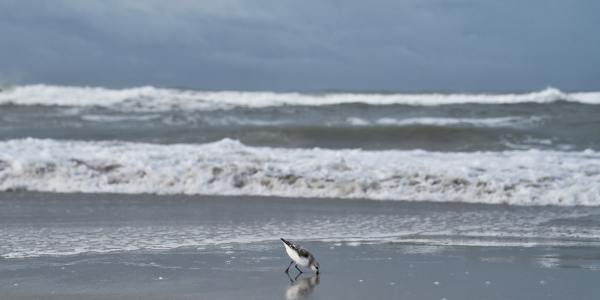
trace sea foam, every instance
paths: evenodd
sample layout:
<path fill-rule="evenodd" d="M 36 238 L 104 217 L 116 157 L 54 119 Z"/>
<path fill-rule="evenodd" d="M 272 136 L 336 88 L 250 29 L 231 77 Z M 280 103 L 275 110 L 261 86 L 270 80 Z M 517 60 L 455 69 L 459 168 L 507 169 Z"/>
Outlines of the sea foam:
<path fill-rule="evenodd" d="M 0 104 L 86 107 L 91 106 L 104 107 L 122 111 L 212 110 L 240 107 L 258 108 L 289 105 L 294 106 L 317 106 L 356 103 L 375 105 L 391 105 L 395 104 L 421 106 L 429 106 L 472 103 L 491 104 L 540 103 L 550 103 L 558 101 L 565 101 L 589 104 L 600 104 L 600 92 L 565 93 L 552 87 L 536 92 L 517 94 L 459 94 L 425 93 L 421 94 L 377 93 L 289 93 L 261 92 L 221 91 L 204 91 L 158 88 L 150 86 L 122 89 L 111 89 L 96 87 L 75 87 L 44 85 L 39 84 L 10 87 L 0 91 Z"/>
<path fill-rule="evenodd" d="M 372 122 L 358 117 L 351 117 L 346 120 L 349 124 L 356 126 L 396 126 L 400 127 L 405 126 L 429 126 L 450 127 L 457 126 L 480 127 L 524 127 L 541 122 L 544 118 L 536 116 L 532 116 L 527 118 L 521 117 L 508 117 L 486 118 L 458 118 L 436 117 L 426 117 L 399 119 L 397 118 L 380 118 Z"/>
<path fill-rule="evenodd" d="M 402 151 L 327 150 L 323 149 L 292 149 L 246 146 L 237 141 L 228 139 L 208 144 L 186 144 L 164 145 L 123 142 L 94 142 L 21 139 L 0 142 L 0 190 L 25 190 L 59 192 L 78 192 L 235 195 L 258 195 L 294 197 L 357 198 L 389 200 L 484 203 L 493 204 L 530 205 L 596 206 L 600 204 L 600 154 L 591 150 L 579 152 L 542 151 L 538 150 L 493 152 L 459 152 L 443 153 L 418 150 Z"/>

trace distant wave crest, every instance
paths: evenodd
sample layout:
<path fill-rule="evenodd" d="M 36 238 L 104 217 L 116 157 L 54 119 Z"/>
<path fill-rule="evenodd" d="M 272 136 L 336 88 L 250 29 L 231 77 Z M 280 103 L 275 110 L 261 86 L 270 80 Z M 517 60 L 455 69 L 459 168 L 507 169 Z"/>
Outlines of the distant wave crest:
<path fill-rule="evenodd" d="M 0 142 L 0 191 L 22 190 L 70 192 L 242 195 L 263 195 L 293 197 L 323 197 L 418 201 L 457 202 L 522 205 L 600 205 L 600 154 L 590 150 L 582 152 L 540 151 L 535 150 L 523 151 L 456 153 L 429 152 L 420 150 L 404 151 L 327 150 L 323 149 L 292 149 L 246 146 L 237 141 L 228 139 L 208 144 L 186 144 L 164 145 L 123 142 L 94 142 L 21 139 Z"/>
<path fill-rule="evenodd" d="M 350 93 L 290 93 L 223 91 L 202 91 L 158 88 L 149 86 L 123 89 L 111 89 L 96 87 L 78 87 L 56 86 L 39 84 L 10 87 L 0 91 L 0 105 L 28 105 L 85 107 L 90 106 L 104 107 L 124 111 L 152 111 L 189 110 L 205 110 L 228 109 L 236 107 L 258 108 L 289 105 L 294 106 L 317 106 L 356 103 L 372 105 L 403 105 L 426 106 L 475 103 L 488 104 L 548 103 L 559 101 L 565 101 L 589 104 L 600 104 L 600 92 L 564 93 L 554 87 L 535 92 L 518 94 L 444 94 L 440 93 L 418 94 Z"/>
<path fill-rule="evenodd" d="M 356 126 L 396 126 L 400 127 L 405 126 L 438 126 L 442 127 L 461 126 L 484 127 L 518 127 L 525 126 L 541 122 L 543 118 L 536 116 L 532 116 L 528 118 L 518 117 L 477 118 L 455 118 L 433 117 L 426 117 L 399 119 L 393 118 L 380 118 L 372 122 L 361 118 L 355 117 L 346 118 L 347 123 Z"/>

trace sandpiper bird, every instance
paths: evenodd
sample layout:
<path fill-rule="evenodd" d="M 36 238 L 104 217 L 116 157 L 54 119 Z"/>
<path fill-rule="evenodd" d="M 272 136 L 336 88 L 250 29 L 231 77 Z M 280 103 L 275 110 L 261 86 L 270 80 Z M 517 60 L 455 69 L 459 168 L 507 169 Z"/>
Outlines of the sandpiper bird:
<path fill-rule="evenodd" d="M 296 245 L 289 241 L 282 238 L 281 239 L 284 244 L 286 251 L 288 255 L 292 260 L 287 268 L 284 272 L 288 273 L 290 267 L 295 263 L 295 267 L 300 273 L 304 273 L 298 266 L 304 267 L 308 267 L 314 271 L 315 271 L 318 276 L 319 272 L 319 264 L 312 254 L 306 250 L 297 245 Z"/>

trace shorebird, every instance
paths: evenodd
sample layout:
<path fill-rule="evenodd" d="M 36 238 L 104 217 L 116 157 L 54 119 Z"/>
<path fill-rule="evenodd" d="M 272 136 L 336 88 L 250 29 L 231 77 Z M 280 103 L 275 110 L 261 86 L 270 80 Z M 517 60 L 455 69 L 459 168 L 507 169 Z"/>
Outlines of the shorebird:
<path fill-rule="evenodd" d="M 288 255 L 292 260 L 285 271 L 287 273 L 289 272 L 289 268 L 294 264 L 296 269 L 301 273 L 304 273 L 298 266 L 304 267 L 308 267 L 314 271 L 315 271 L 318 276 L 319 272 L 319 264 L 312 254 L 306 250 L 295 244 L 282 238 L 281 239 L 284 244 L 286 251 Z"/>

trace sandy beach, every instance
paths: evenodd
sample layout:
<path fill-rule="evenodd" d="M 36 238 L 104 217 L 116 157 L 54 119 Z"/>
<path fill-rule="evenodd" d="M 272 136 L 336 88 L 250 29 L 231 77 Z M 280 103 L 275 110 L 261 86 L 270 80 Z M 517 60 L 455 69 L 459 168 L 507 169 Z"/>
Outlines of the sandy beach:
<path fill-rule="evenodd" d="M 302 274 L 295 281 L 296 271 L 290 272 L 291 278 L 283 272 L 289 261 L 277 236 L 263 239 L 261 232 L 243 232 L 241 228 L 253 231 L 251 223 L 270 234 L 297 233 L 288 226 L 301 219 L 314 226 L 317 219 L 327 229 L 338 222 L 353 230 L 353 220 L 385 218 L 440 218 L 436 214 L 460 211 L 462 215 L 484 215 L 528 214 L 531 208 L 453 204 L 444 205 L 422 203 L 355 201 L 340 209 L 336 200 L 266 198 L 262 197 L 163 197 L 154 196 L 24 193 L 0 193 L 0 237 L 3 257 L 0 261 L 0 299 L 15 299 L 399 299 L 594 299 L 600 290 L 596 280 L 600 265 L 599 249 L 593 241 L 573 237 L 568 240 L 536 238 L 530 243 L 524 238 L 519 245 L 512 237 L 498 237 L 493 240 L 471 237 L 471 243 L 461 242 L 468 237 L 417 234 L 420 239 L 402 234 L 388 241 L 383 237 L 364 240 L 345 237 L 326 236 L 326 229 L 315 228 L 315 238 L 301 237 L 300 243 L 315 254 L 321 263 L 322 273 L 318 278 L 311 273 Z M 536 214 L 550 215 L 557 209 L 563 214 L 598 213 L 593 209 L 539 207 Z M 555 231 L 576 221 L 563 219 L 546 229 Z M 579 215 L 581 226 L 594 227 L 584 216 Z M 180 247 L 168 238 L 180 234 Z M 189 231 L 189 226 L 205 230 L 205 234 Z M 111 231 L 129 232 L 129 236 L 111 235 Z M 390 231 L 402 232 L 411 228 L 383 228 Z M 95 240 L 101 240 L 104 247 L 93 249 Z M 34 231 L 46 236 L 47 241 L 35 236 Z M 19 232 L 29 232 L 28 236 L 16 237 Z M 36 243 L 26 244 L 26 239 L 35 239 Z M 370 228 L 374 235 L 378 235 L 376 228 Z M 146 229 L 155 233 L 145 235 Z M 310 234 L 311 228 L 303 228 Z"/>

